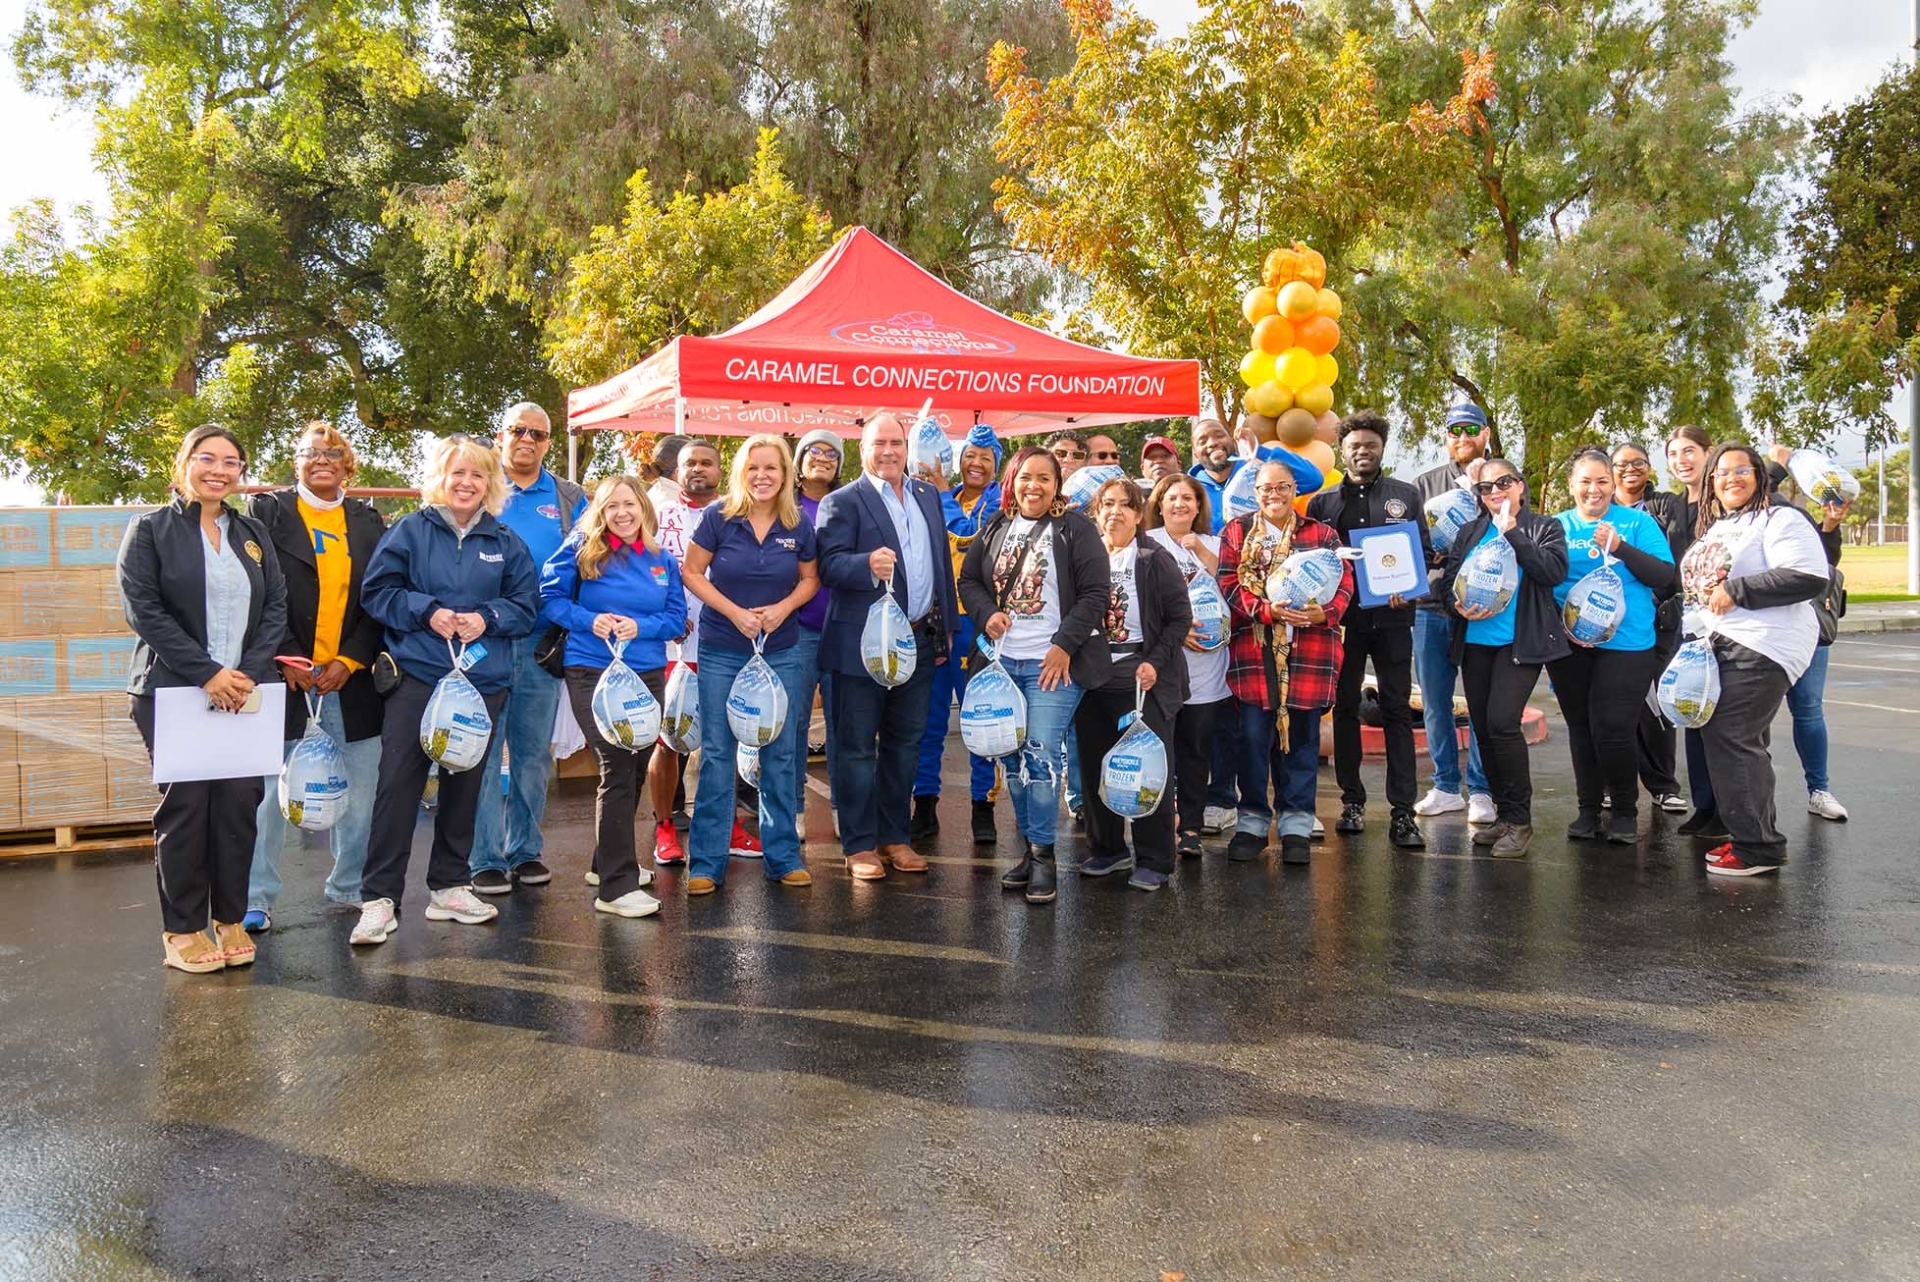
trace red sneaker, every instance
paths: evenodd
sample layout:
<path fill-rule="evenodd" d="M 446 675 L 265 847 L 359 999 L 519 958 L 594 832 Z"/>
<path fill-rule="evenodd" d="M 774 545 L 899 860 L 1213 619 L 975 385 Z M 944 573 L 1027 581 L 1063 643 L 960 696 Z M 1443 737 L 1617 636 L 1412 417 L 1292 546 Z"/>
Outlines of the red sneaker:
<path fill-rule="evenodd" d="M 684 864 L 687 857 L 678 840 L 675 828 L 670 821 L 658 823 L 656 827 L 656 848 L 654 854 L 655 866 Z"/>
<path fill-rule="evenodd" d="M 1711 875 L 1744 877 L 1777 872 L 1780 865 L 1766 864 L 1750 864 L 1735 853 L 1730 842 L 1709 850 L 1705 858 L 1706 870 Z"/>
<path fill-rule="evenodd" d="M 730 837 L 729 850 L 731 855 L 746 858 L 764 858 L 760 841 L 747 831 L 741 822 L 736 820 Z"/>

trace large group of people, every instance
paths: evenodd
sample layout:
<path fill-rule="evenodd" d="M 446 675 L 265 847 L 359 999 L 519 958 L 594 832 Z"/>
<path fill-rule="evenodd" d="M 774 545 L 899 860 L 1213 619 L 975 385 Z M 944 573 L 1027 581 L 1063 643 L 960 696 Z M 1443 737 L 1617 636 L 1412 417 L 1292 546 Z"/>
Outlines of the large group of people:
<path fill-rule="evenodd" d="M 994 847 L 1004 798 L 1018 843 L 1001 885 L 1038 905 L 1057 898 L 1062 817 L 1082 832 L 1077 873 L 1154 892 L 1222 835 L 1227 859 L 1307 863 L 1324 831 L 1316 808 L 1322 721 L 1330 715 L 1341 835 L 1366 828 L 1362 723 L 1381 729 L 1389 843 L 1423 849 L 1422 819 L 1464 811 L 1476 845 L 1495 858 L 1524 858 L 1535 840 L 1526 712 L 1544 668 L 1565 723 L 1577 801 L 1570 842 L 1639 842 L 1642 790 L 1654 814 L 1690 809 L 1677 831 L 1706 840 L 1705 871 L 1743 877 L 1787 862 L 1775 809 L 1768 726 L 1787 703 L 1814 815 L 1846 818 L 1828 783 L 1822 704 L 1843 507 L 1810 513 L 1780 496 L 1781 457 L 1677 427 L 1663 450 L 1677 491 L 1658 492 L 1646 448 L 1581 449 L 1546 488 L 1571 502 L 1549 516 L 1514 462 L 1490 455 L 1487 415 L 1464 403 L 1446 416 L 1447 461 L 1409 481 L 1389 475 L 1390 422 L 1367 410 L 1340 423 L 1341 481 L 1303 502 L 1295 469 L 1252 455 L 1218 419 L 1194 424 L 1190 469 L 1171 437 L 1148 437 L 1132 477 L 1112 436 L 1063 432 L 1012 454 L 982 425 L 958 446 L 956 475 L 912 463 L 905 423 L 885 412 L 862 423 L 856 476 L 834 432 L 742 440 L 725 477 L 713 442 L 675 434 L 656 444 L 648 477 L 614 474 L 586 491 L 545 468 L 553 427 L 537 404 L 508 409 L 493 440 L 456 434 L 428 452 L 417 510 L 392 523 L 348 492 L 359 463 L 345 434 L 315 422 L 294 443 L 294 485 L 240 497 L 248 459 L 236 435 L 214 424 L 189 432 L 174 461 L 172 502 L 132 523 L 118 573 L 136 645 L 130 714 L 152 749 L 157 689 L 199 686 L 214 709 L 247 710 L 263 684 L 284 681 L 289 755 L 315 717 L 343 754 L 347 804 L 331 831 L 327 902 L 359 913 L 351 942 L 376 946 L 397 931 L 421 804 L 436 773 L 424 917 L 471 925 L 495 918 L 494 899 L 551 880 L 542 829 L 563 700 L 598 767 L 593 849 L 584 874 L 594 910 L 628 919 L 656 913 L 655 870 L 685 864 L 685 895 L 719 892 L 738 857 L 789 891 L 812 885 L 803 845 L 810 756 L 824 755 L 831 820 L 852 879 L 926 872 L 955 705 L 990 659 L 1025 699 L 1025 734 L 1009 756 L 968 761 L 972 839 Z M 165 965 L 196 973 L 249 964 L 272 920 L 287 829 L 272 777 L 164 784 L 154 818 Z M 1418 531 L 1427 584 L 1362 605 L 1349 552 L 1336 590 L 1304 605 L 1275 593 L 1293 553 L 1345 549 L 1390 524 Z M 595 722 L 594 691 L 617 659 L 663 704 L 677 668 L 702 708 L 689 819 L 687 761 L 666 744 L 613 743 Z M 1723 689 L 1713 718 L 1685 734 L 1686 800 L 1674 732 L 1648 694 L 1686 635 L 1707 637 Z M 440 767 L 421 742 L 421 719 L 440 682 L 458 668 L 483 702 L 492 728 L 483 761 L 467 771 Z M 1163 743 L 1173 770 L 1152 813 L 1125 818 L 1102 796 L 1102 763 L 1135 716 Z M 785 723 L 761 744 L 739 743 L 726 708 L 737 677 L 757 658 L 785 694 Z M 1603 564 L 1624 586 L 1619 625 L 1597 645 L 1582 644 L 1566 620 L 1569 593 Z M 870 676 L 861 638 L 875 604 L 890 599 L 906 618 L 915 662 L 897 685 Z M 1510 549 L 1519 583 L 1498 605 L 1464 604 L 1452 589 L 1477 550 L 1499 539 Z M 1424 509 L 1462 489 L 1478 506 L 1443 552 L 1434 547 Z M 1225 642 L 1209 643 L 1192 602 L 1201 579 L 1226 603 Z M 1074 471 L 1111 464 L 1117 470 L 1076 507 L 1065 500 Z M 1255 509 L 1228 519 L 1225 487 L 1250 466 Z M 1416 698 L 1432 784 L 1417 797 Z"/>

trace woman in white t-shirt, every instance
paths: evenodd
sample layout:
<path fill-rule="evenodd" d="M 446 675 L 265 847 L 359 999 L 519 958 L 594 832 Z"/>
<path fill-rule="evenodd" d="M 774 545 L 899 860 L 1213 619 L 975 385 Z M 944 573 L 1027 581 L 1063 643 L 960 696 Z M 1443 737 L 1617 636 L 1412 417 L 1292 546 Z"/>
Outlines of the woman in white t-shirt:
<path fill-rule="evenodd" d="M 1026 743 L 1006 761 L 1007 790 L 1026 849 L 1025 857 L 1001 878 L 1004 889 L 1023 891 L 1029 903 L 1050 903 L 1057 896 L 1054 845 L 1067 728 L 1084 690 L 1104 685 L 1111 660 L 1102 626 L 1109 605 L 1109 556 L 1092 522 L 1062 503 L 1060 462 L 1043 449 L 1028 447 L 1015 454 L 1002 476 L 1003 510 L 992 517 L 967 549 L 957 586 L 964 612 L 975 620 L 1027 703 Z"/>
<path fill-rule="evenodd" d="M 1770 506 L 1770 482 L 1763 457 L 1747 445 L 1727 444 L 1715 448 L 1705 467 L 1707 488 L 1700 505 L 1696 540 L 1681 560 L 1681 580 L 1689 612 L 1704 612 L 1720 674 L 1722 696 L 1701 734 L 1719 814 L 1732 840 L 1710 850 L 1705 858 L 1710 875 L 1746 876 L 1777 871 L 1786 860 L 1786 841 L 1775 826 L 1774 776 L 1769 753 L 1769 728 L 1789 688 L 1808 667 L 1818 642 L 1818 624 L 1811 602 L 1826 589 L 1826 555 L 1810 522 L 1790 508 Z"/>
<path fill-rule="evenodd" d="M 1147 501 L 1147 534 L 1171 553 L 1192 595 L 1197 588 L 1206 600 L 1195 603 L 1195 619 L 1184 646 L 1190 691 L 1175 720 L 1173 746 L 1177 784 L 1178 856 L 1184 859 L 1199 859 L 1217 720 L 1231 695 L 1227 682 L 1230 654 L 1225 639 L 1228 624 L 1225 601 L 1217 589 L 1220 538 L 1203 532 L 1212 528 L 1211 504 L 1204 488 L 1192 476 L 1180 475 L 1159 480 Z M 1203 623 L 1199 613 L 1217 603 L 1221 611 L 1217 645 L 1210 649 L 1202 645 Z"/>

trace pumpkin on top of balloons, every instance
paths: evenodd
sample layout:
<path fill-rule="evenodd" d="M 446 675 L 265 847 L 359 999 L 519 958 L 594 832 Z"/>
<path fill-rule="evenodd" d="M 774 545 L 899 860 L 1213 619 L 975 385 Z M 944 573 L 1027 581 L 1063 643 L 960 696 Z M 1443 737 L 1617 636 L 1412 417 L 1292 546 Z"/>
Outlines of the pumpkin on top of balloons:
<path fill-rule="evenodd" d="M 1273 442 L 1315 464 L 1324 477 L 1322 490 L 1341 484 L 1334 453 L 1339 419 L 1332 411 L 1333 389 L 1341 371 L 1333 352 L 1340 342 L 1341 298 L 1326 286 L 1326 263 L 1323 256 L 1296 239 L 1290 247 L 1273 249 L 1264 262 L 1264 282 L 1248 291 L 1243 300 L 1243 315 L 1252 328 L 1250 349 L 1240 362 L 1240 374 L 1248 389 L 1243 398 L 1248 425 L 1263 442 Z M 1310 493 L 1297 498 L 1296 505 L 1303 513 Z"/>

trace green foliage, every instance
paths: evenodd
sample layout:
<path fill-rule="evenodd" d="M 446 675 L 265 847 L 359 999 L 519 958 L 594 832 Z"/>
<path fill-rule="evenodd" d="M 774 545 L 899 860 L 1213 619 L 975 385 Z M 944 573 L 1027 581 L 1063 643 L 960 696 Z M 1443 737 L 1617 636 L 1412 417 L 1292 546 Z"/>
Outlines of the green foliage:
<path fill-rule="evenodd" d="M 1886 452 L 1887 516 L 1892 522 L 1905 524 L 1908 512 L 1908 489 L 1911 477 L 1911 451 L 1908 446 Z M 1859 527 L 1873 524 L 1879 514 L 1880 457 L 1875 453 L 1865 467 L 1855 470 L 1855 476 L 1861 482 L 1862 493 L 1849 507 L 1846 523 L 1849 527 Z"/>
<path fill-rule="evenodd" d="M 1570 0 L 1556 4 L 1452 0 L 1401 10 L 1387 0 L 1326 0 L 1318 12 L 1327 33 L 1356 28 L 1374 32 L 1383 101 L 1411 106 L 1450 90 L 1464 49 L 1490 54 L 1497 95 L 1476 109 L 1466 133 L 1449 136 L 1455 179 L 1428 192 L 1418 217 L 1382 226 L 1352 247 L 1348 335 L 1356 341 L 1353 401 L 1396 405 L 1417 431 L 1434 431 L 1447 402 L 1466 395 L 1490 411 L 1502 449 L 1521 457 L 1536 484 L 1581 444 L 1654 434 L 1667 424 L 1692 421 L 1724 436 L 1741 423 L 1738 380 L 1754 334 L 1768 258 L 1776 241 L 1781 180 L 1797 146 L 1797 126 L 1770 107 L 1741 108 L 1728 83 L 1727 43 L 1754 12 L 1747 0 Z"/>
<path fill-rule="evenodd" d="M 1884 407 L 1895 389 L 1920 371 L 1920 236 L 1920 101 L 1920 70 L 1902 65 L 1860 99 L 1824 115 L 1814 124 L 1813 143 L 1820 158 L 1811 193 L 1797 204 L 1788 238 L 1795 255 L 1766 369 L 1755 373 L 1769 396 L 1755 411 L 1787 436 L 1814 439 L 1846 424 L 1864 428 L 1870 445 L 1893 438 L 1897 429 Z"/>

